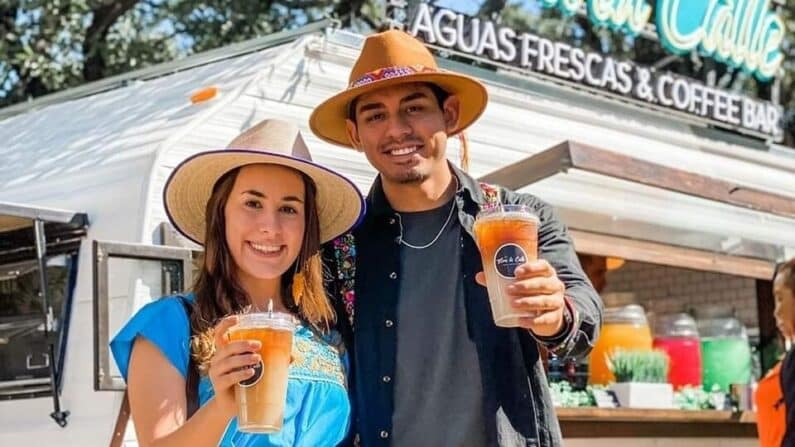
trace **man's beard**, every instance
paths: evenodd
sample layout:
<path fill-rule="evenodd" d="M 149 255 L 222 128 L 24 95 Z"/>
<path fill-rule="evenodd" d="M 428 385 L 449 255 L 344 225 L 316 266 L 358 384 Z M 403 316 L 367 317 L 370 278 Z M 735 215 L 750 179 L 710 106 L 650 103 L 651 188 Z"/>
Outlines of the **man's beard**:
<path fill-rule="evenodd" d="M 418 184 L 423 182 L 429 178 L 429 174 L 423 173 L 417 170 L 412 170 L 401 175 L 393 177 L 392 180 L 396 183 L 405 185 L 414 184 Z"/>

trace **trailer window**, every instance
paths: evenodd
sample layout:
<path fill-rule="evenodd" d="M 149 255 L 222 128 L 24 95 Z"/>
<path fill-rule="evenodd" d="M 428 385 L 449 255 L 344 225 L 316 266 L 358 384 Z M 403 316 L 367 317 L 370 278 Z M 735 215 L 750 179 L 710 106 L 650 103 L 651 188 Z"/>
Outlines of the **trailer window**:
<path fill-rule="evenodd" d="M 183 292 L 191 282 L 192 264 L 192 254 L 190 249 L 160 246 L 100 241 L 93 241 L 94 261 L 94 347 L 95 351 L 94 374 L 95 390 L 110 391 L 125 390 L 125 384 L 115 363 L 110 356 L 109 341 L 135 312 L 148 302 L 163 296 Z"/>
<path fill-rule="evenodd" d="M 62 254 L 48 258 L 46 262 L 47 298 L 46 304 L 39 293 L 40 277 L 36 260 L 29 260 L 0 265 L 0 399 L 35 397 L 50 395 L 54 387 L 59 387 L 58 379 L 54 385 L 51 379 L 51 363 L 55 362 L 55 371 L 60 371 L 66 344 L 69 311 L 71 306 L 77 267 L 77 252 Z"/>

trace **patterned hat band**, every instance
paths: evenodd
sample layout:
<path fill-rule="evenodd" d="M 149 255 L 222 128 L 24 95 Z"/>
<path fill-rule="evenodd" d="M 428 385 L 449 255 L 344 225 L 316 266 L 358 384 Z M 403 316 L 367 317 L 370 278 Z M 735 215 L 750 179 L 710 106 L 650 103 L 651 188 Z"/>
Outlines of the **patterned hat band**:
<path fill-rule="evenodd" d="M 440 73 L 438 69 L 421 65 L 415 65 L 411 66 L 396 66 L 383 68 L 367 73 L 350 84 L 349 89 L 355 88 L 360 86 L 387 79 L 407 76 L 420 73 Z"/>

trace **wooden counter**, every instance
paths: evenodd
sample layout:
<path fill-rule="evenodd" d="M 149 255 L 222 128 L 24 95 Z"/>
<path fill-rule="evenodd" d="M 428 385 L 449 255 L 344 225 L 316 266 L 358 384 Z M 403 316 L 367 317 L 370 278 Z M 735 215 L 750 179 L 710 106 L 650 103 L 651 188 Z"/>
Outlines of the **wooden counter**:
<path fill-rule="evenodd" d="M 556 408 L 564 438 L 637 437 L 699 437 L 752 438 L 757 437 L 755 413 L 706 410 L 701 411 L 677 410 L 652 410 L 621 408 L 617 409 L 589 408 Z"/>

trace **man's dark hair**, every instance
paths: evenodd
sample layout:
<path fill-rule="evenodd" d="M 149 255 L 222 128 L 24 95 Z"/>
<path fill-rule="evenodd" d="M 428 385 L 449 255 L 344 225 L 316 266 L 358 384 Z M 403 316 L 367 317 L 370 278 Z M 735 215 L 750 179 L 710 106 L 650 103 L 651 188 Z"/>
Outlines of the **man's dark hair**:
<path fill-rule="evenodd" d="M 788 261 L 781 263 L 776 266 L 776 272 L 774 277 L 781 275 L 783 279 L 785 286 L 790 289 L 795 293 L 795 258 L 793 258 Z"/>
<path fill-rule="evenodd" d="M 421 84 L 429 88 L 433 93 L 436 99 L 438 105 L 441 110 L 445 101 L 450 95 L 446 90 L 436 84 L 429 82 L 422 82 Z M 350 103 L 348 107 L 348 118 L 356 124 L 356 108 L 358 101 L 358 97 L 353 99 Z"/>

